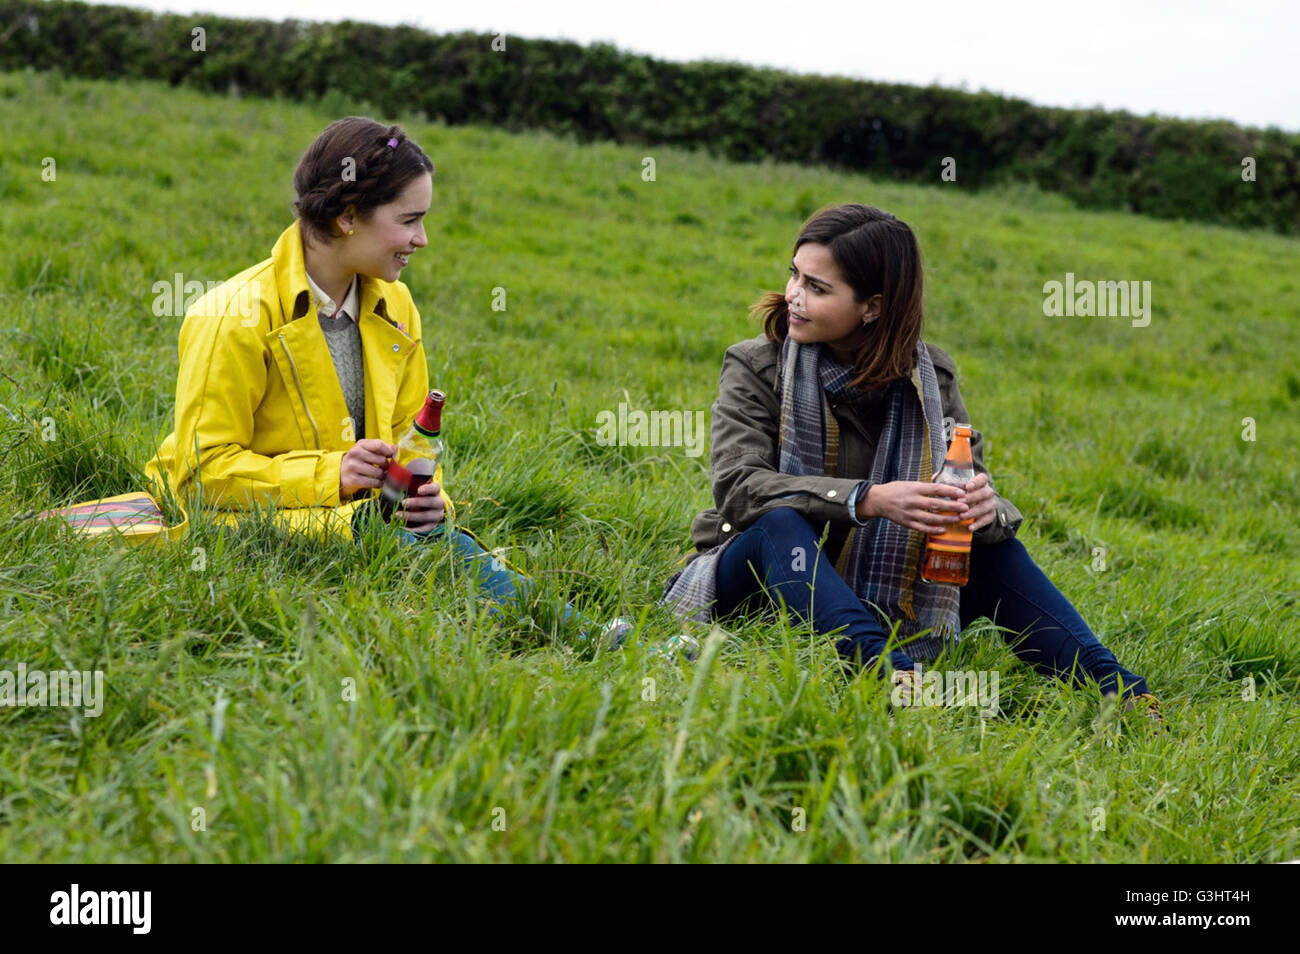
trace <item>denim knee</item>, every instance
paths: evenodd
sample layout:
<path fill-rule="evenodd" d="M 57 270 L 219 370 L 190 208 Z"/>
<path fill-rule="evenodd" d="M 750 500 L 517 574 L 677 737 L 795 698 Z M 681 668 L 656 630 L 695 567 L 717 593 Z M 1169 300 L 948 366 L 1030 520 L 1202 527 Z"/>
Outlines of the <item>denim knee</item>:
<path fill-rule="evenodd" d="M 798 511 L 792 507 L 784 506 L 768 511 L 758 518 L 750 529 L 759 528 L 777 538 L 788 538 L 798 536 L 813 535 L 813 528 L 806 518 Z"/>

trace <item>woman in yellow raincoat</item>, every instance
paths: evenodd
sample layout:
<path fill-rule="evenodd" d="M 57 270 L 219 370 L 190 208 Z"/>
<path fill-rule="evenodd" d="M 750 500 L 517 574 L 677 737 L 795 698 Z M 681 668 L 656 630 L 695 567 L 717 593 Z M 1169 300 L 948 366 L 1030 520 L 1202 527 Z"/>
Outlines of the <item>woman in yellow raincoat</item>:
<path fill-rule="evenodd" d="M 157 492 L 187 502 L 199 497 L 229 523 L 255 506 L 274 505 L 277 524 L 320 537 L 355 538 L 371 513 L 396 443 L 423 406 L 429 386 L 420 315 L 400 274 L 412 255 L 428 244 L 423 222 L 432 198 L 433 161 L 401 129 L 361 117 L 347 117 L 329 125 L 305 153 L 294 174 L 296 220 L 278 237 L 270 258 L 244 270 L 191 306 L 181 328 L 174 429 L 145 469 Z M 393 513 L 406 543 L 449 542 L 476 571 L 485 590 L 497 602 L 525 599 L 530 581 L 489 556 L 470 535 L 443 523 L 455 513 L 439 467 L 432 478 Z M 631 627 L 619 618 L 603 628 L 608 644 L 618 643 Z"/>

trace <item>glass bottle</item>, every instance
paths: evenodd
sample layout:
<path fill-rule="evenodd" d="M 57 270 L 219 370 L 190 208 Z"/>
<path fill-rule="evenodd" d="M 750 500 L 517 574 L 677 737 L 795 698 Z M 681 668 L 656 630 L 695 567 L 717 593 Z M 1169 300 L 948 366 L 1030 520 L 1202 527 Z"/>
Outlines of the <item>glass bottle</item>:
<path fill-rule="evenodd" d="M 428 394 L 424 405 L 410 427 L 397 443 L 396 453 L 388 462 L 383 485 L 380 492 L 379 505 L 385 521 L 389 520 L 406 497 L 417 493 L 420 486 L 433 479 L 446 450 L 440 435 L 442 410 L 446 400 L 444 392 L 432 389 Z"/>
<path fill-rule="evenodd" d="M 964 586 L 969 578 L 973 518 L 967 518 L 947 526 L 942 534 L 928 534 L 921 579 L 927 582 Z M 971 447 L 971 429 L 969 424 L 957 424 L 942 469 L 934 482 L 962 487 L 975 477 Z"/>

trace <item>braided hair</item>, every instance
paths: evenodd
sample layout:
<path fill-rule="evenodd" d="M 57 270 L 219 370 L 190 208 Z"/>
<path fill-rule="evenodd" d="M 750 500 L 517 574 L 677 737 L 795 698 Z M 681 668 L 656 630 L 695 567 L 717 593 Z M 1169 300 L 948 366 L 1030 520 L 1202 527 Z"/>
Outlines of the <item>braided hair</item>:
<path fill-rule="evenodd" d="M 294 174 L 294 185 L 297 195 L 292 208 L 307 236 L 327 244 L 340 235 L 335 220 L 351 208 L 357 217 L 366 221 L 376 208 L 394 200 L 410 180 L 423 172 L 434 173 L 434 163 L 398 125 L 384 125 L 366 117 L 350 116 L 331 123 L 314 141 L 303 156 Z"/>

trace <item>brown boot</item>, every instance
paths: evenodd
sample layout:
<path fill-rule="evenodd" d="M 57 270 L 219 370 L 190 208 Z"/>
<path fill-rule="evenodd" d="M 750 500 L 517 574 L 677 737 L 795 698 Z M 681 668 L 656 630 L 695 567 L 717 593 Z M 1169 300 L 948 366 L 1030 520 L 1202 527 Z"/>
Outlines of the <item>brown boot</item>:
<path fill-rule="evenodd" d="M 1163 717 L 1157 697 L 1148 692 L 1126 698 L 1121 707 L 1121 711 L 1125 712 L 1132 711 L 1140 705 L 1145 705 L 1144 717 L 1156 728 L 1170 731 Z"/>
<path fill-rule="evenodd" d="M 897 689 L 897 693 L 900 699 L 899 706 L 904 707 L 920 706 L 922 699 L 922 684 L 915 671 L 911 670 L 894 670 L 892 681 Z"/>

